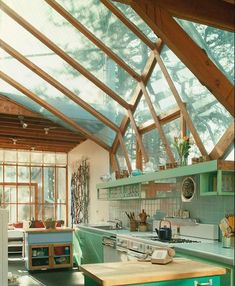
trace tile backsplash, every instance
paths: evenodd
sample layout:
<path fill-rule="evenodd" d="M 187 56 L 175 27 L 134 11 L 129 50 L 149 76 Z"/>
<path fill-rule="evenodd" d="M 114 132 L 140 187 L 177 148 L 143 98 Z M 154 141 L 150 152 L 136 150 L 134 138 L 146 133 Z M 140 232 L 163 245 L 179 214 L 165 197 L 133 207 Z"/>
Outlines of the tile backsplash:
<path fill-rule="evenodd" d="M 116 201 L 110 202 L 109 215 L 110 219 L 118 218 L 122 220 L 124 226 L 128 226 L 129 219 L 128 219 L 124 211 L 130 212 L 134 212 L 138 220 L 138 215 L 143 208 L 150 216 L 150 220 L 149 218 L 150 223 L 156 213 L 156 211 L 161 211 L 168 216 L 173 216 L 174 211 L 176 211 L 180 209 L 185 210 L 189 210 L 191 218 L 197 218 L 201 223 L 218 224 L 225 215 L 229 213 L 234 213 L 234 197 L 228 196 L 198 196 L 194 198 L 191 202 L 182 202 L 178 195 L 176 198 L 159 199 L 149 200 L 134 200 Z"/>

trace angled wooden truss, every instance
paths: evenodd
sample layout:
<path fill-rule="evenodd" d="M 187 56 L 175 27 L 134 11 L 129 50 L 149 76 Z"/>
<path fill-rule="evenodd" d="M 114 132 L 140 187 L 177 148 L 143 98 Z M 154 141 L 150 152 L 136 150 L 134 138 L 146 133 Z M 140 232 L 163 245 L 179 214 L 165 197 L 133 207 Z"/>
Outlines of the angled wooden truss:
<path fill-rule="evenodd" d="M 152 0 L 123 0 L 117 1 L 131 6 L 153 30 L 159 38 L 156 43 L 152 42 L 128 19 L 122 13 L 110 0 L 100 0 L 104 5 L 114 14 L 144 43 L 152 50 L 142 74 L 140 75 L 134 70 L 60 5 L 56 1 L 46 0 L 46 2 L 109 57 L 131 76 L 136 80 L 136 88 L 132 99 L 129 103 L 97 78 L 44 35 L 14 11 L 2 2 L 0 8 L 8 15 L 75 69 L 100 89 L 126 109 L 126 115 L 119 127 L 76 95 L 5 42 L 1 41 L 1 46 L 4 50 L 46 81 L 98 119 L 110 128 L 116 132 L 116 137 L 111 148 L 95 136 L 91 134 L 72 120 L 34 94 L 4 73 L 0 73 L 1 78 L 36 102 L 73 127 L 88 138 L 92 140 L 110 152 L 111 165 L 113 170 L 119 169 L 115 154 L 120 144 L 127 166 L 130 173 L 132 168 L 123 138 L 130 122 L 135 133 L 137 144 L 136 157 L 136 166 L 142 168 L 142 157 L 146 163 L 149 158 L 142 141 L 142 134 L 151 130 L 157 128 L 169 159 L 172 163 L 175 159 L 161 125 L 180 117 L 182 136 L 186 135 L 186 128 L 190 130 L 202 155 L 208 156 L 213 159 L 221 158 L 232 144 L 234 136 L 233 130 L 234 125 L 230 126 L 210 154 L 208 154 L 187 111 L 186 107 L 179 95 L 160 56 L 160 53 L 164 43 L 170 48 L 211 92 L 224 107 L 234 116 L 233 86 L 202 50 L 194 43 L 173 18 L 174 16 L 224 29 L 230 31 L 234 31 L 234 26 L 231 5 L 232 1 L 213 0 L 208 1 Z M 153 106 L 149 95 L 146 86 L 156 64 L 160 67 L 176 100 L 178 107 L 164 115 L 158 116 Z M 137 126 L 133 115 L 142 97 L 144 96 L 153 119 L 152 121 L 141 126 Z M 213 10 L 208 12 L 211 5 Z M 193 1 L 198 3 L 192 5 Z"/>

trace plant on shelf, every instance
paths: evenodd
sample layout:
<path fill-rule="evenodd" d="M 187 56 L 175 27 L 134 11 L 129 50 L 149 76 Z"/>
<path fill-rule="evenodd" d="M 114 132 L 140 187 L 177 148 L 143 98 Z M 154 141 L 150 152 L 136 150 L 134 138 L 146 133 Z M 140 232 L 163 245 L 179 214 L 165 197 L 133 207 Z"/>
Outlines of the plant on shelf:
<path fill-rule="evenodd" d="M 182 137 L 174 137 L 174 145 L 178 153 L 179 157 L 179 164 L 180 166 L 184 166 L 187 165 L 188 158 L 189 154 L 189 149 L 190 151 L 191 145 L 190 138 L 186 136 Z"/>

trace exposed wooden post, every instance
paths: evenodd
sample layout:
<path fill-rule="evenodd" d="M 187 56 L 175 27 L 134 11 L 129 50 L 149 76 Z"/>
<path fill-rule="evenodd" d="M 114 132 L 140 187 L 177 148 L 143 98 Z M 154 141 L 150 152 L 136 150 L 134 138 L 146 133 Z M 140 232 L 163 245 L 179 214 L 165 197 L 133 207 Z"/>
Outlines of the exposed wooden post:
<path fill-rule="evenodd" d="M 182 112 L 180 112 L 180 126 L 181 134 L 181 138 L 185 137 L 187 134 L 187 124 Z"/>
<path fill-rule="evenodd" d="M 143 156 L 145 163 L 149 161 L 148 155 L 145 150 L 141 137 L 138 131 L 138 129 L 136 125 L 135 121 L 133 117 L 133 115 L 130 109 L 129 108 L 128 113 L 132 127 L 134 130 L 136 137 L 136 141 L 137 139 L 140 148 L 143 155 Z"/>
<path fill-rule="evenodd" d="M 153 105 L 149 95 L 145 86 L 143 82 L 139 82 L 140 85 L 145 98 L 147 104 L 150 112 L 155 123 L 155 125 L 159 133 L 159 135 L 165 148 L 167 154 L 170 161 L 171 162 L 173 163 L 175 161 L 174 156 L 168 143 L 165 135 L 161 125 L 159 121 L 159 119 L 156 113 Z"/>
<path fill-rule="evenodd" d="M 139 146 L 137 139 L 136 142 L 136 169 L 143 170 L 143 163 L 141 150 Z M 142 135 L 141 138 L 142 140 Z"/>
<path fill-rule="evenodd" d="M 132 168 L 128 153 L 124 142 L 123 139 L 122 135 L 119 131 L 118 134 L 118 136 L 120 144 L 123 154 L 124 155 L 127 166 L 129 173 L 133 172 L 132 171 Z"/>
<path fill-rule="evenodd" d="M 113 172 L 118 171 L 120 171 L 120 169 L 117 161 L 116 158 L 115 154 L 110 152 L 109 155 L 110 153 L 110 158 L 111 168 Z"/>

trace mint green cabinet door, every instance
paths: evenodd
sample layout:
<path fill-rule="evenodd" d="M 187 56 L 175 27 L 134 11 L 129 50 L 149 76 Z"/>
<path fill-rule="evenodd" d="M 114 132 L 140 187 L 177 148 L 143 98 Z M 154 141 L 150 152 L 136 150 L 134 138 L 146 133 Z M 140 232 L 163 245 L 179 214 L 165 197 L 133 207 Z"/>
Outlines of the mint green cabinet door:
<path fill-rule="evenodd" d="M 211 277 L 204 277 L 187 279 L 170 281 L 158 282 L 147 283 L 137 284 L 126 284 L 126 286 L 131 286 L 129 285 L 136 286 L 194 286 L 207 285 L 220 286 L 220 276 L 215 276 Z M 98 283 L 89 277 L 85 276 L 85 286 L 99 286 L 102 285 Z"/>
<path fill-rule="evenodd" d="M 197 257 L 190 255 L 179 253 L 177 250 L 177 256 L 180 257 L 188 258 L 189 259 L 204 263 L 208 263 L 214 265 L 226 268 L 228 270 L 226 274 L 221 276 L 220 286 L 234 286 L 234 268 L 230 265 L 225 264 L 216 262 L 206 259 Z"/>
<path fill-rule="evenodd" d="M 102 239 L 103 235 L 82 230 L 78 230 L 77 232 L 76 230 L 76 237 L 78 240 L 81 250 L 82 255 L 81 260 L 81 264 L 98 263 L 102 263 L 103 261 L 103 250 Z"/>

